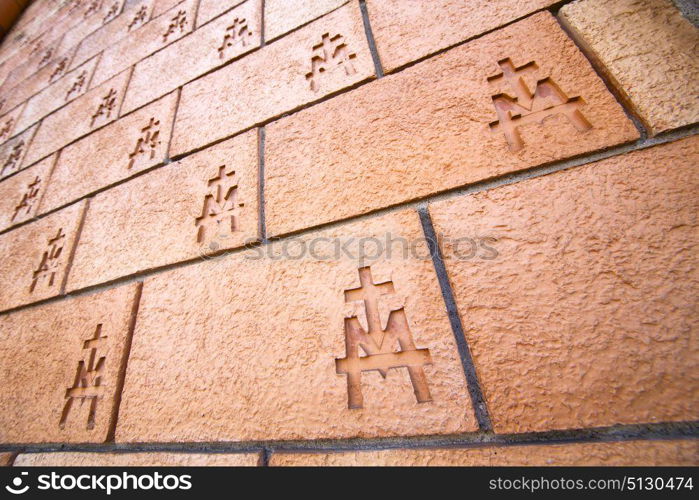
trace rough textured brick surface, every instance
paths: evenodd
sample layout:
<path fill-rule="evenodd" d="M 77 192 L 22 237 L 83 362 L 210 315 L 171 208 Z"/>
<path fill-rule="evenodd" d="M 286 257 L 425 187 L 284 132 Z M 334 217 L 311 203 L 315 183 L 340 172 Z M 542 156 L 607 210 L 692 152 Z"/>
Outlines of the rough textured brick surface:
<path fill-rule="evenodd" d="M 125 70 L 143 58 L 183 37 L 191 31 L 193 27 L 197 0 L 186 0 L 160 16 L 152 20 L 117 43 L 106 48 L 102 55 L 93 79 L 92 86 L 98 85 L 117 74 Z"/>
<path fill-rule="evenodd" d="M 247 0 L 199 0 L 199 3 L 197 13 L 197 22 L 196 24 L 197 28 L 230 9 L 245 2 Z"/>
<path fill-rule="evenodd" d="M 9 140 L 0 146 L 0 179 L 11 175 L 34 162 L 27 160 L 33 139 L 37 130 L 37 126 L 33 126 Z"/>
<path fill-rule="evenodd" d="M 61 294 L 70 253 L 74 245 L 79 221 L 85 206 L 83 202 L 71 206 L 32 223 L 0 235 L 0 301 L 0 310 L 7 309 Z"/>
<path fill-rule="evenodd" d="M 130 285 L 83 297 L 63 300 L 39 307 L 26 309 L 0 317 L 0 363 L 4 382 L 0 391 L 0 440 L 4 443 L 61 442 L 104 442 L 113 424 L 113 410 L 126 356 L 137 286 Z M 83 373 L 82 388 L 73 389 L 79 381 L 76 376 Z"/>
<path fill-rule="evenodd" d="M 135 67 L 124 104 L 125 113 L 136 108 L 241 55 L 258 47 L 261 40 L 260 24 L 261 20 L 260 0 L 249 0 L 236 8 L 198 30 L 138 63 Z"/>
<path fill-rule="evenodd" d="M 98 29 L 114 20 L 122 10 L 125 0 L 103 0 L 96 11 L 65 33 L 60 42 L 59 51 L 75 47 L 86 37 Z"/>
<path fill-rule="evenodd" d="M 396 74 L 387 77 L 273 123 L 267 127 L 265 168 L 267 228 L 271 236 L 371 211 L 375 209 L 638 138 L 638 132 L 584 57 L 548 13 L 541 13 Z M 517 149 L 503 134 L 488 127 L 497 118 L 492 96 L 505 92 L 514 96 L 513 90 L 500 81 L 488 82 L 488 77 L 498 74 L 498 62 L 509 57 L 518 66 L 534 61 L 540 69 L 525 76 L 524 81 L 533 93 L 536 79 L 550 78 L 570 97 L 579 96 L 585 101 L 580 110 L 591 127 L 580 132 L 563 114 L 547 116 L 542 123 L 529 123 L 518 128 L 523 144 Z M 534 107 L 544 105 L 545 97 Z"/>
<path fill-rule="evenodd" d="M 65 75 L 54 83 L 32 97 L 28 100 L 20 119 L 17 124 L 18 130 L 22 130 L 60 107 L 77 98 L 87 92 L 90 79 L 97 64 L 98 58 L 93 58 Z"/>
<path fill-rule="evenodd" d="M 264 8 L 265 10 L 265 40 L 270 41 L 341 6 L 348 2 L 345 0 L 265 0 Z"/>
<path fill-rule="evenodd" d="M 37 214 L 39 203 L 46 189 L 52 167 L 55 161 L 55 157 L 51 156 L 11 177 L 0 183 L 0 230 L 2 230 L 32 218 Z"/>
<path fill-rule="evenodd" d="M 53 467 L 82 467 L 89 466 L 112 467 L 160 467 L 225 466 L 257 466 L 260 458 L 258 453 L 225 454 L 221 453 L 178 453 L 156 452 L 121 453 L 103 453 L 57 452 L 55 453 L 24 453 L 17 456 L 13 465 L 24 467 L 30 466 Z"/>
<path fill-rule="evenodd" d="M 116 119 L 122 102 L 130 71 L 127 70 L 86 93 L 52 114 L 43 119 L 32 142 L 32 146 L 27 156 L 27 164 L 31 164 L 88 133 Z"/>
<path fill-rule="evenodd" d="M 699 121 L 699 64 L 696 55 L 699 51 L 699 30 L 683 17 L 670 0 L 585 0 L 568 4 L 561 9 L 561 18 L 573 31 L 578 39 L 592 56 L 601 62 L 601 66 L 653 134 Z"/>
<path fill-rule="evenodd" d="M 456 238 L 466 233 L 491 237 L 499 255 L 493 260 L 448 261 L 446 265 L 455 293 L 465 332 L 496 431 L 506 433 L 646 422 L 691 421 L 699 418 L 699 394 L 695 378 L 699 357 L 698 328 L 699 264 L 696 251 L 697 237 L 699 138 L 695 137 L 601 161 L 595 164 L 432 205 L 430 209 L 437 231 Z"/>
<path fill-rule="evenodd" d="M 153 11 L 152 16 L 155 17 L 165 14 L 171 9 L 183 2 L 183 0 L 153 0 Z M 221 0 L 218 1 L 221 2 Z"/>
<path fill-rule="evenodd" d="M 14 454 L 12 453 L 0 453 L 0 466 L 11 466 L 13 463 Z"/>
<path fill-rule="evenodd" d="M 373 65 L 367 44 L 359 8 L 355 3 L 344 7 L 238 61 L 183 87 L 170 155 L 176 156 L 249 127 L 368 78 L 373 74 Z M 321 43 L 326 33 L 328 43 L 341 44 L 340 39 L 333 42 L 329 39 L 341 35 L 346 46 L 347 64 L 340 65 L 336 62 L 312 80 L 306 77 L 312 70 L 312 57 L 319 57 L 323 50 L 312 48 Z M 315 91 L 311 87 L 311 81 L 316 83 Z"/>
<path fill-rule="evenodd" d="M 217 250 L 242 246 L 246 242 L 256 240 L 258 231 L 258 185 L 257 132 L 253 130 L 119 186 L 97 195 L 91 202 L 72 269 L 68 286 L 69 290 L 104 282 L 134 273 L 208 254 Z M 223 178 L 219 181 L 220 167 L 224 167 Z M 208 215 L 199 222 L 204 211 Z"/>
<path fill-rule="evenodd" d="M 0 145 L 15 135 L 15 130 L 20 131 L 16 127 L 17 120 L 18 120 L 23 109 L 23 106 L 17 106 L 0 117 Z"/>
<path fill-rule="evenodd" d="M 556 3 L 555 0 L 471 0 L 467 1 L 439 0 L 426 2 L 422 0 L 367 0 L 367 7 L 370 21 L 379 54 L 384 70 L 391 71 L 410 62 L 498 27 Z M 533 38 L 522 44 L 522 48 L 537 41 Z"/>
<path fill-rule="evenodd" d="M 682 441 L 641 441 L 571 444 L 503 446 L 462 449 L 416 449 L 322 453 L 274 453 L 270 459 L 270 466 L 670 466 L 696 466 L 699 462 L 699 443 L 694 440 Z"/>
<path fill-rule="evenodd" d="M 82 40 L 71 63 L 72 68 L 82 63 L 95 56 L 111 45 L 115 44 L 146 24 L 150 20 L 153 7 L 154 0 L 142 0 L 138 2 L 127 2 L 123 12 L 118 18 L 96 30 Z"/>
<path fill-rule="evenodd" d="M 276 247 L 274 258 L 257 259 L 259 249 L 168 272 L 146 280 L 127 374 L 116 441 L 191 441 L 340 438 L 424 434 L 446 434 L 477 430 L 464 375 L 431 260 L 427 258 L 403 259 L 399 242 L 390 256 L 361 263 L 346 256 L 330 260 L 335 244 L 321 239 L 312 249 L 319 258 L 288 259 L 280 258 L 281 247 Z M 405 363 L 414 366 L 417 381 L 423 372 L 430 396 L 419 403 L 406 368 L 387 369 L 385 380 L 378 371 L 362 372 L 360 385 L 364 404 L 349 409 L 348 382 L 336 360 L 346 358 L 344 326 L 346 316 L 350 323 L 369 324 L 376 335 L 374 318 L 386 329 L 390 311 L 404 310 L 416 349 L 428 349 L 431 365 L 424 359 L 425 352 L 410 349 L 406 342 Z M 313 238 L 340 238 L 356 254 L 359 243 L 350 237 L 404 237 L 426 253 L 418 214 L 406 211 L 308 236 L 307 244 Z M 360 287 L 358 267 L 369 264 L 373 283 L 393 282 L 394 294 L 384 285 L 379 293 L 387 294 L 366 310 L 355 292 L 345 301 L 345 291 Z M 392 354 L 369 356 L 374 369 L 389 366 Z M 392 313 L 390 331 L 396 332 L 400 312 Z M 398 351 L 395 337 L 382 348 Z M 288 255 L 298 255 L 299 244 L 290 246 Z"/>
<path fill-rule="evenodd" d="M 177 93 L 175 92 L 133 113 L 128 115 L 74 143 L 62 150 L 41 206 L 42 213 L 66 204 L 74 200 L 134 175 L 141 171 L 162 163 L 165 159 L 174 117 Z"/>

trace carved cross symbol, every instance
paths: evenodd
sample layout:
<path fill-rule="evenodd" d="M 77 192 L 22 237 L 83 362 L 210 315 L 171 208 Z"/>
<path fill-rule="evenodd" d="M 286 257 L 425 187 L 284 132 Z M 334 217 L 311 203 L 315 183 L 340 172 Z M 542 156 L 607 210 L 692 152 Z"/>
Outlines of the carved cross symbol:
<path fill-rule="evenodd" d="M 20 140 L 17 144 L 15 144 L 2 169 L 1 175 L 5 175 L 6 171 L 10 171 L 14 170 L 20 161 L 25 144 L 24 140 Z"/>
<path fill-rule="evenodd" d="M 220 58 L 224 58 L 226 49 L 234 45 L 240 43 L 244 48 L 248 43 L 248 39 L 252 37 L 253 33 L 249 29 L 246 19 L 242 18 L 236 18 L 231 26 L 227 27 L 221 47 L 217 48 Z"/>
<path fill-rule="evenodd" d="M 20 202 L 15 208 L 14 214 L 11 220 L 14 221 L 20 213 L 22 211 L 24 211 L 24 216 L 29 215 L 38 195 L 40 188 L 41 179 L 37 176 L 27 187 L 26 193 L 25 191 Z"/>
<path fill-rule="evenodd" d="M 367 320 L 368 332 L 363 329 L 356 315 L 346 318 L 344 324 L 346 347 L 346 358 L 336 359 L 336 374 L 347 374 L 348 394 L 348 408 L 353 409 L 363 409 L 363 396 L 361 386 L 361 372 L 376 370 L 386 379 L 389 369 L 407 368 L 418 403 L 428 402 L 432 400 L 423 367 L 432 363 L 429 349 L 416 349 L 403 307 L 389 313 L 386 329 L 382 329 L 378 303 L 382 297 L 395 293 L 393 282 L 374 283 L 370 267 L 359 268 L 360 288 L 345 290 L 345 302 L 359 301 L 363 302 Z M 360 357 L 359 352 L 360 346 L 367 356 Z M 394 351 L 397 343 L 400 350 Z"/>
<path fill-rule="evenodd" d="M 98 324 L 92 337 L 83 342 L 83 349 L 88 351 L 87 364 L 84 359 L 79 361 L 72 387 L 68 388 L 65 395 L 66 399 L 59 424 L 60 429 L 64 429 L 75 399 L 80 400 L 81 404 L 86 401 L 91 402 L 86 426 L 88 430 L 95 428 L 95 420 L 98 401 L 103 397 L 103 375 L 106 356 L 98 356 L 98 350 L 103 342 L 108 337 L 102 335 L 102 324 Z"/>
<path fill-rule="evenodd" d="M 60 227 L 56 235 L 48 240 L 48 249 L 44 251 L 38 267 L 33 272 L 32 282 L 30 288 L 30 292 L 33 292 L 39 280 L 45 277 L 49 278 L 48 283 L 48 287 L 53 286 L 59 263 L 59 259 L 62 253 L 65 235 Z"/>
<path fill-rule="evenodd" d="M 157 148 L 161 142 L 159 138 L 159 121 L 152 117 L 151 116 L 149 123 L 141 129 L 142 136 L 138 138 L 134 151 L 129 154 L 129 161 L 128 168 L 130 169 L 134 164 L 137 156 L 146 153 L 146 148 L 150 148 L 150 159 L 153 159 Z"/>
<path fill-rule="evenodd" d="M 91 126 L 94 126 L 95 122 L 100 116 L 104 115 L 108 119 L 111 115 L 111 111 L 115 108 L 117 93 L 114 89 L 110 89 L 107 95 L 103 97 L 101 102 L 98 107 L 95 113 L 92 115 Z"/>
<path fill-rule="evenodd" d="M 244 207 L 244 203 L 238 201 L 238 184 L 234 182 L 235 171 L 225 172 L 226 167 L 222 165 L 218 169 L 218 174 L 206 182 L 210 192 L 205 196 L 201 215 L 195 219 L 195 226 L 198 227 L 197 242 L 201 242 L 205 239 L 207 227 L 211 226 L 217 230 L 222 229 L 226 231 L 235 232 L 239 230 L 239 224 L 240 208 Z M 228 226 L 222 224 L 227 218 L 230 222 Z"/>
<path fill-rule="evenodd" d="M 119 2 L 116 2 L 112 4 L 112 5 L 105 15 L 103 19 L 103 24 L 107 23 L 110 20 L 117 14 L 119 7 Z"/>
<path fill-rule="evenodd" d="M 4 141 L 7 137 L 8 138 L 11 132 L 13 124 L 14 124 L 14 120 L 11 116 L 4 124 L 0 130 L 0 141 Z"/>
<path fill-rule="evenodd" d="M 66 68 L 68 62 L 68 58 L 64 57 L 59 60 L 49 78 L 49 82 L 52 83 L 62 76 Z"/>
<path fill-rule="evenodd" d="M 510 151 L 517 151 L 523 149 L 524 143 L 518 128 L 522 126 L 536 122 L 540 124 L 548 117 L 559 114 L 565 116 L 578 132 L 585 132 L 593 127 L 579 110 L 585 103 L 581 97 L 569 98 L 551 78 L 547 78 L 537 81 L 534 93 L 531 92 L 524 78 L 532 78 L 540 68 L 532 61 L 516 68 L 509 57 L 498 62 L 502 72 L 487 78 L 488 84 L 499 88 L 503 83 L 509 87 L 516 97 L 501 93 L 491 96 L 499 120 L 490 123 L 490 128 L 493 133 L 503 133 L 509 145 Z"/>
<path fill-rule="evenodd" d="M 352 61 L 356 59 L 356 53 L 350 53 L 342 35 L 337 35 L 330 37 L 329 33 L 324 33 L 321 38 L 321 43 L 313 46 L 312 49 L 314 54 L 311 59 L 311 71 L 305 75 L 306 79 L 310 81 L 311 90 L 317 91 L 319 87 L 317 81 L 319 75 L 329 70 L 331 71 L 339 67 L 343 67 L 347 76 L 357 73 Z"/>
<path fill-rule="evenodd" d="M 78 94 L 82 89 L 85 83 L 85 80 L 87 75 L 86 71 L 82 71 L 76 78 L 72 85 L 69 89 L 66 94 L 65 100 L 68 101 L 74 93 Z"/>
<path fill-rule="evenodd" d="M 53 48 L 49 46 L 44 52 L 42 57 L 39 62 L 39 67 L 43 66 L 50 61 L 53 55 Z"/>
<path fill-rule="evenodd" d="M 166 42 L 170 34 L 174 33 L 178 28 L 182 34 L 185 32 L 187 23 L 187 14 L 184 10 L 179 10 L 177 14 L 173 17 L 167 30 L 163 35 L 163 42 Z"/>
<path fill-rule="evenodd" d="M 148 11 L 146 5 L 140 7 L 132 20 L 127 27 L 128 31 L 131 31 L 132 28 L 141 24 L 145 22 L 147 17 Z"/>

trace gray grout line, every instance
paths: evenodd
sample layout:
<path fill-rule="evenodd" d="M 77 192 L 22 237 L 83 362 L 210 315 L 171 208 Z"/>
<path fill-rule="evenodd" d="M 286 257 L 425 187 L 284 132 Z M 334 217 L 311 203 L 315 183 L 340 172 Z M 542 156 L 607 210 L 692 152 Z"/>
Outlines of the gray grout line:
<path fill-rule="evenodd" d="M 359 0 L 359 4 L 366 37 L 374 65 L 377 79 L 383 77 L 384 73 L 376 45 L 372 29 L 371 28 L 368 12 L 366 4 L 366 0 Z"/>
<path fill-rule="evenodd" d="M 265 0 L 260 0 L 260 49 L 266 45 L 265 34 Z"/>
<path fill-rule="evenodd" d="M 468 344 L 454 296 L 449 280 L 436 233 L 428 209 L 424 207 L 418 209 L 418 212 L 435 270 L 440 286 L 443 298 L 458 350 L 460 355 L 473 408 L 481 431 L 487 432 L 493 429 L 485 398 L 477 374 L 475 366 Z"/>
<path fill-rule="evenodd" d="M 74 239 L 69 252 L 68 258 L 59 291 L 60 296 L 65 296 L 67 285 L 74 261 L 75 256 L 80 240 L 91 202 L 90 197 L 83 202 L 84 205 L 81 211 Z"/>
<path fill-rule="evenodd" d="M 271 454 L 281 452 L 313 452 L 356 451 L 400 449 L 461 448 L 471 448 L 489 446 L 516 446 L 638 441 L 677 440 L 699 440 L 699 421 L 635 424 L 512 434 L 497 434 L 490 432 L 480 432 L 449 435 L 401 436 L 370 438 L 352 438 L 278 441 L 196 442 L 109 443 L 10 443 L 0 444 L 0 452 L 50 452 L 63 451 L 86 452 L 190 452 L 226 453 L 266 452 Z"/>

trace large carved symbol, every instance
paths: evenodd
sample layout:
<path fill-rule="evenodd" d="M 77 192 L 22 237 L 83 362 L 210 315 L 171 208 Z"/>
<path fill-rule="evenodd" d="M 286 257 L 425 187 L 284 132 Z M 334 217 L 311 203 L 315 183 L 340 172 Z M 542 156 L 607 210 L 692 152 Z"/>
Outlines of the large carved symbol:
<path fill-rule="evenodd" d="M 0 175 L 4 175 L 9 172 L 16 170 L 22 157 L 25 145 L 25 141 L 21 140 L 13 146 L 13 147 L 1 170 Z"/>
<path fill-rule="evenodd" d="M 60 227 L 57 234 L 48 240 L 48 248 L 43 252 L 41 260 L 37 268 L 33 271 L 32 280 L 30 287 L 30 293 L 34 291 L 40 280 L 48 278 L 48 287 L 52 287 L 56 281 L 55 278 L 59 270 L 60 260 L 65 242 L 65 235 Z"/>
<path fill-rule="evenodd" d="M 14 120 L 11 116 L 5 122 L 0 129 L 0 142 L 3 142 L 10 137 L 10 134 L 12 130 L 12 128 L 14 124 Z"/>
<path fill-rule="evenodd" d="M 52 72 L 49 78 L 49 83 L 52 83 L 59 79 L 64 74 L 69 62 L 68 57 L 63 57 L 56 63 Z"/>
<path fill-rule="evenodd" d="M 187 13 L 183 10 L 179 10 L 177 14 L 172 18 L 167 30 L 163 35 L 163 42 L 167 42 L 169 35 L 173 34 L 178 30 L 182 33 L 184 33 L 186 29 L 187 23 Z"/>
<path fill-rule="evenodd" d="M 530 62 L 516 68 L 510 59 L 506 58 L 498 62 L 501 72 L 486 79 L 491 86 L 501 89 L 504 83 L 509 87 L 514 97 L 505 93 L 499 93 L 491 97 L 499 120 L 489 123 L 492 133 L 503 133 L 509 145 L 510 151 L 517 151 L 523 148 L 524 144 L 518 128 L 531 123 L 542 123 L 548 117 L 559 114 L 565 116 L 580 133 L 592 129 L 591 125 L 579 110 L 585 103 L 581 97 L 575 97 L 569 98 L 550 77 L 536 81 L 536 90 L 532 93 L 524 79 L 526 77 L 534 78 L 539 69 L 535 62 Z"/>
<path fill-rule="evenodd" d="M 345 302 L 363 301 L 368 331 L 362 327 L 356 314 L 344 319 L 344 329 L 346 344 L 346 358 L 336 359 L 336 373 L 347 375 L 348 393 L 348 408 L 353 409 L 363 408 L 363 396 L 361 386 L 361 372 L 377 370 L 385 380 L 389 368 L 407 368 L 418 404 L 432 401 L 423 367 L 432 363 L 429 349 L 416 349 L 408 323 L 404 308 L 390 311 L 385 329 L 382 328 L 379 307 L 379 303 L 382 297 L 395 293 L 393 281 L 374 284 L 370 267 L 359 268 L 360 288 L 345 290 Z M 360 346 L 366 355 L 360 357 Z M 396 343 L 401 350 L 395 351 Z"/>
<path fill-rule="evenodd" d="M 76 78 L 73 82 L 70 88 L 66 91 L 65 101 L 67 101 L 73 97 L 74 95 L 78 95 L 82 90 L 85 84 L 87 75 L 87 71 L 82 71 Z"/>
<path fill-rule="evenodd" d="M 220 231 L 233 232 L 240 230 L 239 224 L 240 208 L 244 207 L 244 203 L 238 201 L 238 184 L 236 180 L 234 171 L 226 172 L 226 166 L 220 166 L 216 176 L 208 180 L 207 185 L 209 192 L 205 196 L 201 215 L 196 218 L 195 224 L 198 229 L 196 242 L 201 243 L 206 237 L 207 230 L 214 230 L 216 235 Z"/>
<path fill-rule="evenodd" d="M 134 28 L 139 26 L 143 24 L 147 21 L 148 13 L 148 8 L 144 5 L 139 8 L 134 17 L 127 26 L 127 30 L 130 31 Z"/>
<path fill-rule="evenodd" d="M 248 43 L 248 41 L 253 35 L 248 26 L 247 20 L 243 18 L 236 18 L 231 26 L 227 27 L 224 36 L 222 44 L 218 49 L 219 57 L 223 59 L 225 56 L 226 49 L 240 43 L 244 48 Z"/>
<path fill-rule="evenodd" d="M 37 176 L 29 185 L 28 183 L 26 190 L 22 196 L 20 202 L 15 208 L 13 216 L 11 220 L 14 221 L 21 213 L 25 216 L 29 215 L 35 203 L 38 199 L 38 195 L 40 190 L 41 179 Z"/>
<path fill-rule="evenodd" d="M 117 15 L 119 10 L 120 4 L 119 2 L 114 2 L 110 7 L 103 18 L 102 22 L 105 24 L 111 20 Z"/>
<path fill-rule="evenodd" d="M 132 168 L 138 156 L 148 154 L 150 159 L 154 158 L 157 148 L 161 143 L 159 136 L 160 131 L 159 128 L 160 122 L 153 117 L 151 117 L 149 123 L 141 129 L 141 135 L 138 139 L 133 152 L 129 152 L 129 158 L 128 169 Z"/>
<path fill-rule="evenodd" d="M 101 116 L 108 120 L 110 116 L 116 105 L 116 101 L 117 93 L 114 89 L 110 89 L 107 95 L 104 96 L 97 109 L 92 116 L 91 121 L 91 127 L 95 125 L 95 123 Z"/>
<path fill-rule="evenodd" d="M 98 355 L 98 351 L 107 337 L 102 335 L 102 324 L 98 324 L 92 337 L 83 342 L 83 349 L 87 354 L 86 358 L 78 362 L 76 373 L 72 387 L 66 389 L 65 402 L 59 424 L 60 429 L 64 429 L 70 412 L 73 407 L 75 400 L 79 400 L 81 405 L 86 401 L 90 403 L 86 429 L 90 430 L 94 428 L 98 401 L 104 397 L 103 386 L 103 375 L 106 355 Z"/>
<path fill-rule="evenodd" d="M 310 81 L 310 87 L 314 92 L 319 89 L 318 78 L 320 74 L 343 67 L 346 75 L 351 75 L 357 73 L 353 63 L 356 58 L 356 54 L 350 52 L 346 44 L 342 35 L 337 35 L 330 37 L 329 33 L 324 33 L 321 38 L 321 43 L 317 44 L 312 47 L 313 53 L 311 60 L 311 71 L 305 75 L 305 78 Z"/>

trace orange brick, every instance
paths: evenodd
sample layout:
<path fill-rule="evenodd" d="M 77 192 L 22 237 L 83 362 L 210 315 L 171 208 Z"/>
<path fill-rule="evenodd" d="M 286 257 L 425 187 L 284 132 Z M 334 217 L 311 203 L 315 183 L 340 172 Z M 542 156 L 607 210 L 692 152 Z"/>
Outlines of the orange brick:
<path fill-rule="evenodd" d="M 126 87 L 130 71 L 127 70 L 99 86 L 91 89 L 81 96 L 42 120 L 26 159 L 28 165 L 52 153 L 96 129 L 113 121 L 117 118 Z"/>
<path fill-rule="evenodd" d="M 90 135 L 68 146 L 62 150 L 41 206 L 42 214 L 162 163 L 165 159 L 174 117 L 177 96 L 175 92 L 147 106 L 114 122 Z"/>
<path fill-rule="evenodd" d="M 91 78 L 97 64 L 97 57 L 89 61 L 73 70 L 29 99 L 17 124 L 18 130 L 22 130 L 38 121 L 52 112 L 84 94 L 87 90 Z"/>
<path fill-rule="evenodd" d="M 37 126 L 33 126 L 9 140 L 0 146 L 0 179 L 4 178 L 20 170 L 33 162 L 27 160 L 33 139 L 37 130 Z"/>
<path fill-rule="evenodd" d="M 22 171 L 16 175 L 0 183 L 0 231 L 32 218 L 37 214 L 40 200 L 46 188 L 55 157 L 51 156 L 29 168 Z"/>
<path fill-rule="evenodd" d="M 304 244 L 316 241 L 311 250 L 317 258 L 281 258 L 279 246 L 272 257 L 256 258 L 269 246 L 163 273 L 146 280 L 123 395 L 116 440 L 132 442 L 157 441 L 219 441 L 338 438 L 457 433 L 477 430 L 464 374 L 431 260 L 427 254 L 417 213 L 405 211 L 309 235 Z M 360 350 L 346 352 L 345 317 L 351 328 L 365 329 L 368 322 L 373 336 L 386 329 L 391 340 L 381 339 L 383 347 L 357 368 L 365 370 L 385 369 L 385 380 L 378 371 L 365 371 L 352 381 L 352 399 L 348 390 L 347 365 Z M 421 248 L 416 258 L 404 258 L 399 242 L 388 256 L 362 261 L 345 256 L 332 257 L 337 240 L 356 254 L 362 237 L 386 238 L 387 233 Z M 359 266 L 370 266 L 362 271 L 365 283 L 387 283 L 374 290 L 386 296 L 371 302 L 367 312 L 357 289 L 345 299 L 345 292 L 360 287 Z M 300 241 L 288 253 L 299 257 Z M 407 350 L 397 353 L 397 335 Z M 405 365 L 413 366 L 413 385 Z"/>
<path fill-rule="evenodd" d="M 158 17 L 153 19 L 141 28 L 136 30 L 116 44 L 111 45 L 103 52 L 98 66 L 94 76 L 92 86 L 101 84 L 118 73 L 125 70 L 142 59 L 183 37 L 192 30 L 196 10 L 197 0 L 187 0 Z"/>
<path fill-rule="evenodd" d="M 75 244 L 79 223 L 86 203 L 80 202 L 34 222 L 0 235 L 0 288 L 4 292 L 0 296 L 0 310 L 4 310 L 55 296 L 63 293 L 70 254 Z"/>
<path fill-rule="evenodd" d="M 275 43 L 270 44 L 238 61 L 185 86 L 182 92 L 170 156 L 182 154 L 250 127 L 263 121 L 371 77 L 373 73 L 373 64 L 364 33 L 359 7 L 355 4 L 348 5 L 318 20 Z M 312 59 L 323 53 L 321 48 L 313 49 L 324 41 L 334 47 L 344 45 L 347 51 L 338 48 L 335 64 L 312 79 Z M 311 88 L 313 81 L 315 90 Z"/>
<path fill-rule="evenodd" d="M 367 0 L 367 8 L 373 33 L 384 70 L 389 72 L 410 62 L 523 17 L 537 10 L 546 8 L 557 2 L 553 0 L 470 0 L 466 2 L 458 0 L 434 0 L 427 2 L 420 0 Z M 525 50 L 537 42 L 535 37 L 528 37 L 519 48 Z M 509 57 L 516 57 L 516 52 Z"/>
<path fill-rule="evenodd" d="M 9 139 L 15 135 L 15 131 L 19 131 L 16 127 L 17 122 L 23 109 L 23 106 L 18 106 L 0 117 L 0 145 L 4 144 Z"/>
<path fill-rule="evenodd" d="M 0 329 L 3 333 L 0 343 L 0 364 L 3 368 L 3 384 L 0 390 L 0 403 L 4 409 L 0 416 L 0 440 L 4 443 L 89 442 L 105 442 L 114 423 L 114 412 L 130 342 L 130 329 L 138 287 L 130 285 L 83 297 L 63 300 L 49 304 L 22 310 L 0 317 Z"/>
<path fill-rule="evenodd" d="M 219 0 L 200 0 L 199 3 L 197 13 L 197 20 L 196 25 L 197 29 L 204 24 L 227 11 L 228 10 L 246 2 L 246 0 L 227 0 L 223 1 Z M 160 0 L 164 2 L 168 0 Z"/>
<path fill-rule="evenodd" d="M 672 0 L 585 0 L 566 5 L 561 10 L 561 17 L 591 55 L 600 62 L 600 66 L 609 78 L 617 87 L 653 134 L 674 128 L 699 122 L 699 109 L 696 98 L 699 93 L 699 63 L 696 57 L 696 50 L 699 45 L 699 30 L 680 14 Z"/>
<path fill-rule="evenodd" d="M 696 213 L 699 209 L 696 165 L 699 158 L 699 141 L 696 137 L 604 160 L 591 165 L 431 205 L 430 209 L 437 232 L 453 238 L 474 234 L 494 238 L 497 257 L 491 260 L 448 260 L 446 266 L 453 286 L 466 334 L 496 432 L 509 433 L 636 423 L 696 420 L 699 416 L 699 389 L 692 374 L 697 372 L 699 269 Z"/>
<path fill-rule="evenodd" d="M 0 466 L 10 466 L 13 464 L 14 454 L 12 453 L 0 453 Z"/>
<path fill-rule="evenodd" d="M 371 211 L 376 209 L 632 140 L 638 137 L 638 132 L 575 45 L 563 32 L 549 13 L 541 13 L 410 68 L 272 123 L 267 127 L 265 173 L 267 227 L 270 235 L 277 235 Z M 548 78 L 570 98 L 579 97 L 583 103 L 579 108 L 583 118 L 571 119 L 555 110 L 541 117 L 542 123 L 529 122 L 515 128 L 517 136 L 509 138 L 501 131 L 509 122 L 491 126 L 498 118 L 492 97 L 502 92 L 516 96 L 503 78 L 487 80 L 501 72 L 498 62 L 507 58 L 518 67 L 533 62 L 539 69 L 524 68 L 524 81 L 532 93 L 537 86 L 536 81 Z M 532 106 L 553 106 L 562 101 L 549 101 L 544 97 Z"/>
<path fill-rule="evenodd" d="M 140 62 L 135 66 L 124 103 L 125 112 L 136 108 L 239 56 L 260 46 L 260 0 L 249 0 L 238 7 L 176 42 Z"/>
<path fill-rule="evenodd" d="M 14 465 L 24 467 L 38 466 L 43 467 L 82 467 L 89 466 L 112 467 L 190 467 L 205 466 L 212 467 L 216 466 L 223 467 L 255 466 L 259 465 L 260 457 L 258 453 L 240 453 L 236 454 L 222 453 L 173 453 L 161 452 L 109 453 L 87 452 L 58 452 L 54 453 L 23 453 L 17 456 Z"/>
<path fill-rule="evenodd" d="M 71 64 L 72 68 L 92 58 L 110 46 L 116 44 L 131 33 L 143 26 L 150 20 L 153 7 L 153 0 L 142 0 L 138 2 L 129 2 L 124 8 L 123 12 L 116 19 L 96 30 L 83 39 L 76 51 L 75 55 Z"/>
<path fill-rule="evenodd" d="M 494 446 L 460 449 L 394 449 L 390 450 L 323 453 L 274 453 L 270 459 L 270 466 L 459 466 L 679 466 L 696 466 L 699 462 L 699 445 L 696 440 L 678 441 L 641 441 L 539 445 Z M 19 455 L 16 462 L 24 455 Z"/>
<path fill-rule="evenodd" d="M 195 258 L 222 249 L 239 247 L 258 238 L 258 185 L 257 134 L 254 130 L 217 145 L 97 195 L 91 202 L 72 269 L 68 289 L 73 290 L 173 263 Z M 206 202 L 206 212 L 220 215 L 209 216 L 199 224 L 198 219 L 204 212 Z M 224 168 L 223 179 L 219 180 L 220 168 Z M 206 200 L 209 194 L 215 196 Z"/>
<path fill-rule="evenodd" d="M 321 16 L 347 3 L 348 0 L 265 0 L 265 40 L 268 42 L 285 34 L 292 30 Z"/>

